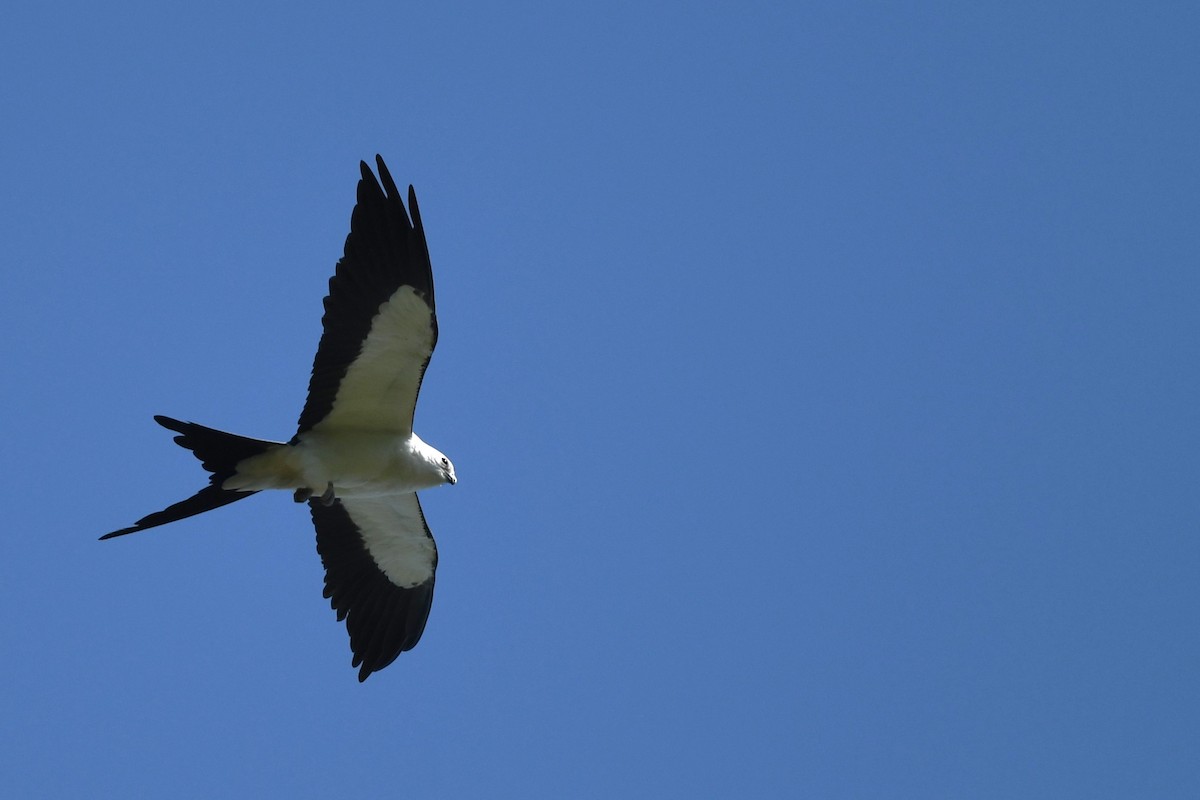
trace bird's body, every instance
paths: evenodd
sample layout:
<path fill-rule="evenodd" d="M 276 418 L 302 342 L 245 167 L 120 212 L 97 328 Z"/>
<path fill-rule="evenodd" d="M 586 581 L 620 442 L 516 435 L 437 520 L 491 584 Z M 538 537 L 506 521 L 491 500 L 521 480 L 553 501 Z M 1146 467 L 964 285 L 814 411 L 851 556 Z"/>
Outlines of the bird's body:
<path fill-rule="evenodd" d="M 334 496 L 341 499 L 409 493 L 456 481 L 452 469 L 440 452 L 426 444 L 415 434 L 403 436 L 392 433 L 366 430 L 318 430 L 310 432 L 293 444 L 277 444 L 263 453 L 240 462 L 234 474 L 222 482 L 222 489 L 241 491 L 282 490 L 304 490 L 319 495 L 332 485 Z"/>
<path fill-rule="evenodd" d="M 101 538 L 110 538 L 155 527 L 225 505 L 264 490 L 291 490 L 297 502 L 308 502 L 317 533 L 317 548 L 326 569 L 326 596 L 348 628 L 360 680 L 387 665 L 421 638 L 432 599 L 438 553 L 414 492 L 457 481 L 452 463 L 439 451 L 423 442 L 412 430 L 413 413 L 422 378 L 437 339 L 432 273 L 415 195 L 409 186 L 409 216 L 383 160 L 376 156 L 382 188 L 364 162 L 348 238 L 325 301 L 324 330 L 313 365 L 308 395 L 295 436 L 286 443 L 248 438 L 161 416 L 154 419 L 177 433 L 176 442 L 192 451 L 210 473 L 210 484 L 187 499 Z"/>

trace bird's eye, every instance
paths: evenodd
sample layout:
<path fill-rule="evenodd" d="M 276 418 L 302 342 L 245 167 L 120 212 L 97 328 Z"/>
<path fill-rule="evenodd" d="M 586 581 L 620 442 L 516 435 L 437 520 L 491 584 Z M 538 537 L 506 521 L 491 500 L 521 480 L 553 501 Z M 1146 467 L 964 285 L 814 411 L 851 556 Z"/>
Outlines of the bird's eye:
<path fill-rule="evenodd" d="M 448 466 L 449 463 L 447 458 L 442 456 L 441 460 L 441 464 L 444 466 Z"/>

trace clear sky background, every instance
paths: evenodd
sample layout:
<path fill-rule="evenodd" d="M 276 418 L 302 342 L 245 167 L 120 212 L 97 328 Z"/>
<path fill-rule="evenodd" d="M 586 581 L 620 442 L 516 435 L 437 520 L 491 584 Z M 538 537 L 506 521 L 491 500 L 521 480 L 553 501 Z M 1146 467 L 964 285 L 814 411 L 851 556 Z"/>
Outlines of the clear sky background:
<path fill-rule="evenodd" d="M 1192 3 L 623 3 L 20 4 L 0 23 L 0 187 L 3 533 L 0 563 L 0 793 L 13 797 L 1095 798 L 1200 796 L 1200 456 L 1200 67 L 1200 14 Z M 461 482 L 421 496 L 442 555 L 434 607 L 421 645 L 360 686 L 344 632 L 327 603 L 308 513 L 280 492 L 119 541 L 95 539 L 200 488 L 204 472 L 150 417 L 158 412 L 264 438 L 289 439 L 303 401 L 327 283 L 348 229 L 359 162 L 379 153 L 419 194 L 435 269 L 441 336 L 417 411 L 418 432 L 454 459 Z"/>

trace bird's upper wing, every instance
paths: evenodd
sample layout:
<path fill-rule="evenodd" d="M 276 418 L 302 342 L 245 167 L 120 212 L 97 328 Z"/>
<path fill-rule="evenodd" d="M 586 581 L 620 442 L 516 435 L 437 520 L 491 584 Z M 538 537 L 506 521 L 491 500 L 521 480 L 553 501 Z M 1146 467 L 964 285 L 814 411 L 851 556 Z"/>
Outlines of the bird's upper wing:
<path fill-rule="evenodd" d="M 428 529 L 415 492 L 380 497 L 339 499 L 327 507 L 316 499 L 309 501 L 317 536 L 317 548 L 326 571 L 324 596 L 330 599 L 339 621 L 345 619 L 360 681 L 391 663 L 399 654 L 414 647 L 421 637 L 431 607 L 437 561 L 436 545 Z"/>
<path fill-rule="evenodd" d="M 420 384 L 437 339 L 434 291 L 428 250 L 414 190 L 409 186 L 408 214 L 396 186 L 381 157 L 376 157 L 380 182 L 363 161 L 350 232 L 324 302 L 323 332 L 314 361 L 307 400 L 299 419 L 297 437 L 316 426 L 386 430 L 409 435 Z"/>

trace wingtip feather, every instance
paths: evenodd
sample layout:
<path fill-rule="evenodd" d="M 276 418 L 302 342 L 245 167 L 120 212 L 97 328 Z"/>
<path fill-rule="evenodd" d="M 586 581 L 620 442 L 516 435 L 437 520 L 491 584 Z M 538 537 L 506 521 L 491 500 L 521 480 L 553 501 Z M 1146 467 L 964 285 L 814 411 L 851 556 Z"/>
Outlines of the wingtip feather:
<path fill-rule="evenodd" d="M 398 200 L 400 195 L 393 178 L 384 161 L 381 156 L 376 154 L 376 163 L 380 181 L 385 194 L 388 198 L 394 198 Z"/>

